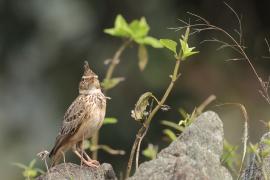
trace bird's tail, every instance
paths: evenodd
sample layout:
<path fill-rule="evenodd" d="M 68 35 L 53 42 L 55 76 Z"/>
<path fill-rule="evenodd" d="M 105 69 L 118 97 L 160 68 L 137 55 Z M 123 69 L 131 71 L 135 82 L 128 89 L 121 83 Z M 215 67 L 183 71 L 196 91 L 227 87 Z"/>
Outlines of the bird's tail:
<path fill-rule="evenodd" d="M 62 153 L 62 151 L 60 151 L 60 147 L 62 146 L 63 139 L 61 138 L 57 138 L 55 145 L 52 150 L 51 150 L 49 154 L 49 159 L 50 157 L 52 161 L 51 162 L 51 167 L 56 166 L 54 165 L 58 164 L 61 159 Z"/>
<path fill-rule="evenodd" d="M 52 159 L 51 162 L 50 167 L 52 167 L 58 164 L 59 164 L 59 163 L 61 159 L 62 154 L 59 152 L 58 152 L 50 158 Z"/>

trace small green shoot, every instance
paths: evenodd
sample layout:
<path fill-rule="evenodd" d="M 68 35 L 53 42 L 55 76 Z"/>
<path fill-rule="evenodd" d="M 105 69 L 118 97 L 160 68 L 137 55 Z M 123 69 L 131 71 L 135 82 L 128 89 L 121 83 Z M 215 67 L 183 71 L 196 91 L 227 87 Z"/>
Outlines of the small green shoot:
<path fill-rule="evenodd" d="M 123 17 L 122 15 L 117 15 L 116 20 L 115 18 L 114 28 L 105 29 L 104 32 L 113 36 L 124 37 L 129 37 L 131 33 L 131 31 L 126 21 Z"/>
<path fill-rule="evenodd" d="M 103 144 L 98 145 L 94 145 L 90 140 L 84 140 L 83 147 L 84 150 L 88 149 L 92 152 L 96 151 L 97 149 L 101 150 L 100 149 L 109 154 L 114 155 L 124 155 L 125 153 L 125 151 L 123 150 L 114 149 L 107 145 L 101 145 Z"/>
<path fill-rule="evenodd" d="M 101 86 L 102 86 L 104 90 L 108 90 L 113 88 L 119 84 L 120 82 L 124 81 L 124 78 L 122 77 L 116 77 L 114 78 L 108 79 L 104 79 L 102 83 L 101 82 Z"/>
<path fill-rule="evenodd" d="M 163 120 L 162 119 L 161 124 L 172 128 L 179 131 L 180 132 L 181 132 L 185 129 L 184 128 L 180 126 L 176 123 L 175 123 L 171 121 Z"/>
<path fill-rule="evenodd" d="M 182 61 L 186 60 L 187 58 L 195 54 L 199 53 L 199 51 L 194 51 L 192 50 L 196 48 L 194 47 L 189 47 L 188 43 L 185 41 L 181 39 L 180 38 L 180 42 L 183 54 L 182 52 Z"/>
<path fill-rule="evenodd" d="M 170 121 L 165 120 L 161 121 L 161 124 L 174 129 L 175 130 L 176 130 L 180 133 L 182 133 L 186 127 L 190 125 L 193 121 L 195 118 L 195 109 L 190 116 L 187 112 L 182 109 L 179 109 L 180 114 L 182 115 L 184 119 L 182 119 L 177 123 Z M 166 129 L 162 132 L 172 141 L 174 141 L 177 137 L 177 136 L 173 131 L 169 129 Z"/>
<path fill-rule="evenodd" d="M 39 174 L 43 174 L 45 172 L 41 170 L 42 169 L 36 168 L 34 166 L 36 162 L 36 159 L 33 159 L 29 164 L 28 166 L 25 165 L 21 163 L 11 163 L 14 165 L 22 169 L 23 169 L 22 174 L 25 179 L 33 179 L 39 175 Z"/>
<path fill-rule="evenodd" d="M 180 114 L 185 118 L 181 120 L 180 120 L 178 124 L 180 126 L 184 128 L 188 126 L 193 122 L 196 117 L 195 115 L 196 109 L 195 107 L 195 110 L 193 110 L 192 114 L 188 114 L 184 109 L 179 109 Z"/>
<path fill-rule="evenodd" d="M 176 52 L 177 43 L 174 41 L 170 39 L 160 39 L 160 43 L 166 48 L 173 52 L 176 57 L 177 55 L 177 50 Z"/>
<path fill-rule="evenodd" d="M 143 155 L 148 158 L 151 159 L 151 160 L 156 158 L 158 151 L 158 146 L 156 146 L 152 144 L 148 144 L 148 147 L 144 150 L 142 152 Z"/>
<path fill-rule="evenodd" d="M 167 137 L 169 137 L 170 140 L 173 141 L 177 139 L 177 137 L 173 131 L 169 129 L 164 129 L 163 132 Z"/>
<path fill-rule="evenodd" d="M 143 45 L 149 45 L 155 48 L 162 48 L 162 46 L 157 39 L 150 36 L 148 36 L 148 31 L 149 33 L 150 28 L 144 17 L 143 17 L 139 20 L 133 20 L 129 25 L 126 21 L 122 15 L 117 15 L 114 26 L 113 28 L 109 28 L 104 30 L 104 32 L 113 36 L 119 37 L 128 38 L 134 41 L 138 44 Z"/>
<path fill-rule="evenodd" d="M 129 40 L 138 44 L 138 66 L 142 72 L 145 68 L 148 62 L 148 55 L 146 46 L 148 45 L 153 47 L 154 48 L 161 48 L 163 47 L 159 40 L 153 37 L 149 36 L 148 35 L 150 28 L 144 17 L 143 17 L 139 20 L 133 20 L 129 25 L 122 15 L 118 14 L 115 20 L 114 27 L 112 28 L 105 29 L 104 32 L 110 35 L 117 37 L 121 37 Z"/>
<path fill-rule="evenodd" d="M 103 122 L 103 125 L 110 124 L 115 124 L 119 121 L 115 118 L 111 117 L 106 117 Z"/>
<path fill-rule="evenodd" d="M 176 59 L 180 59 L 182 61 L 186 60 L 189 57 L 195 54 L 199 53 L 199 51 L 192 51 L 196 48 L 194 47 L 189 47 L 188 43 L 189 31 L 189 27 L 188 27 L 185 33 L 185 36 L 182 36 L 182 40 L 181 38 L 179 39 L 181 47 L 181 48 L 177 53 L 177 42 L 173 41 L 175 40 L 167 39 L 160 39 L 160 43 L 166 48 L 173 52 Z"/>
<path fill-rule="evenodd" d="M 230 171 L 235 173 L 236 175 L 237 173 L 237 166 L 236 168 L 237 162 L 238 162 L 240 157 L 239 156 L 236 151 L 237 151 L 238 147 L 236 146 L 234 146 L 229 143 L 225 140 L 224 139 L 223 152 L 223 153 L 221 157 L 221 163 L 229 169 Z"/>

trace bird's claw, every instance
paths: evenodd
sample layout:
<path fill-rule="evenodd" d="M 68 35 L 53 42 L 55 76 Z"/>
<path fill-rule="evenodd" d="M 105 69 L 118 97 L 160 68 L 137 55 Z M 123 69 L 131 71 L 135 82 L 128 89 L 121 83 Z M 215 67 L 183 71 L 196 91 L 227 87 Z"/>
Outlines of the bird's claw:
<path fill-rule="evenodd" d="M 89 161 L 84 161 L 84 164 L 90 167 L 98 168 L 100 165 L 100 163 L 98 161 L 94 160 L 87 160 Z"/>

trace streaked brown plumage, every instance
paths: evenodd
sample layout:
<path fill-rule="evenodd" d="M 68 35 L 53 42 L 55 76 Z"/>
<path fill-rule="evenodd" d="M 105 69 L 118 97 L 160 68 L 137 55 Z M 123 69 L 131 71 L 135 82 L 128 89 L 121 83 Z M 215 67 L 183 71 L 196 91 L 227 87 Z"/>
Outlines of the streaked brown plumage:
<path fill-rule="evenodd" d="M 106 106 L 106 98 L 103 93 L 102 93 L 97 75 L 91 71 L 87 62 L 85 62 L 84 69 L 84 73 L 80 82 L 79 87 L 79 95 L 73 102 L 65 113 L 63 121 L 62 126 L 56 140 L 54 148 L 50 152 L 49 156 L 52 160 L 51 166 L 53 166 L 59 162 L 64 152 L 71 148 L 76 155 L 80 157 L 83 162 L 87 165 L 96 167 L 97 161 L 91 160 L 81 147 L 83 140 L 92 137 L 96 131 L 100 128 L 103 122 L 105 116 Z"/>

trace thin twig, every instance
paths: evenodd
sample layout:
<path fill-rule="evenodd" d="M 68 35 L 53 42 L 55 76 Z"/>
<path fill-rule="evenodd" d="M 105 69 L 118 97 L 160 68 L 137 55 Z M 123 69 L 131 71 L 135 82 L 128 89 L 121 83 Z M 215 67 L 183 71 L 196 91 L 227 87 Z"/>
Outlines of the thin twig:
<path fill-rule="evenodd" d="M 248 116 L 245 106 L 239 103 L 223 103 L 225 104 L 220 104 L 215 106 L 231 105 L 235 105 L 239 107 L 244 117 L 244 130 L 242 139 L 243 141 L 243 150 L 241 162 L 240 167 L 238 173 L 238 175 L 237 180 L 239 180 L 241 176 L 243 169 L 244 162 L 246 155 L 247 150 L 248 136 Z"/>
<path fill-rule="evenodd" d="M 138 169 L 139 163 L 139 156 L 141 144 L 142 141 L 147 132 L 147 130 L 146 130 L 140 139 L 138 143 L 138 145 L 136 153 L 136 171 Z M 159 103 L 159 102 L 155 96 L 153 94 L 152 96 L 154 99 L 152 99 L 149 110 L 150 114 L 151 113 L 153 106 L 154 100 L 158 103 Z M 148 115 L 149 117 L 149 114 Z"/>
<path fill-rule="evenodd" d="M 270 55 L 270 46 L 268 41 L 266 37 L 265 40 L 268 50 L 268 51 Z"/>
<path fill-rule="evenodd" d="M 239 27 L 239 31 L 237 31 L 237 32 L 239 36 L 239 44 L 242 45 L 242 36 L 243 34 L 242 29 L 242 25 L 240 17 L 238 15 L 234 9 L 229 5 L 225 2 L 224 3 L 233 13 L 237 19 L 238 21 Z"/>
<path fill-rule="evenodd" d="M 141 143 L 147 132 L 147 130 L 146 130 L 139 139 L 139 140 L 136 153 L 136 171 L 138 169 L 139 163 L 139 155 Z"/>
<path fill-rule="evenodd" d="M 197 114 L 201 114 L 208 105 L 215 100 L 216 100 L 216 96 L 215 95 L 211 95 L 201 103 L 198 107 L 197 109 L 196 107 L 196 112 Z"/>
<path fill-rule="evenodd" d="M 45 150 L 40 152 L 36 155 L 43 161 L 44 161 L 46 167 L 47 173 L 48 171 L 49 180 L 51 180 L 51 176 L 48 165 L 47 161 L 47 157 L 49 153 L 47 150 Z"/>
<path fill-rule="evenodd" d="M 266 87 L 265 83 L 258 74 L 251 60 L 247 55 L 244 49 L 246 48 L 242 46 L 242 29 L 241 20 L 237 14 L 229 5 L 225 3 L 228 8 L 235 14 L 237 19 L 239 23 L 239 32 L 241 35 L 239 42 L 229 33 L 225 30 L 221 28 L 210 23 L 200 16 L 196 14 L 188 12 L 188 14 L 204 22 L 205 23 L 198 23 L 190 24 L 189 26 L 197 30 L 195 31 L 199 32 L 207 30 L 215 30 L 220 32 L 224 34 L 232 43 L 227 43 L 226 47 L 230 47 L 240 54 L 247 62 L 252 70 L 253 73 L 256 77 L 259 83 L 261 88 L 260 92 L 262 96 L 266 101 L 269 105 L 270 103 L 270 99 L 267 86 Z M 177 30 L 182 30 L 186 25 L 186 23 L 184 27 L 174 28 Z M 224 40 L 219 42 L 223 42 L 224 44 Z M 269 50 L 270 52 L 270 47 Z"/>
<path fill-rule="evenodd" d="M 127 179 L 129 177 L 132 165 L 133 160 L 140 138 L 142 138 L 145 132 L 146 131 L 147 131 L 150 124 L 153 118 L 158 111 L 164 104 L 170 93 L 175 83 L 175 82 L 179 76 L 179 69 L 181 60 L 177 58 L 176 63 L 173 71 L 173 75 L 171 77 L 171 81 L 161 100 L 155 107 L 143 124 L 143 125 L 139 130 L 136 136 L 136 138 L 132 147 L 132 148 L 129 159 L 127 169 L 125 178 Z M 181 57 L 181 55 L 178 56 Z"/>
<path fill-rule="evenodd" d="M 131 39 L 129 39 L 125 41 L 115 53 L 112 60 L 111 59 L 110 65 L 108 69 L 106 74 L 105 79 L 111 79 L 116 66 L 117 66 L 118 63 L 119 65 L 120 60 L 120 56 L 121 56 L 123 52 L 130 43 L 132 42 Z"/>

